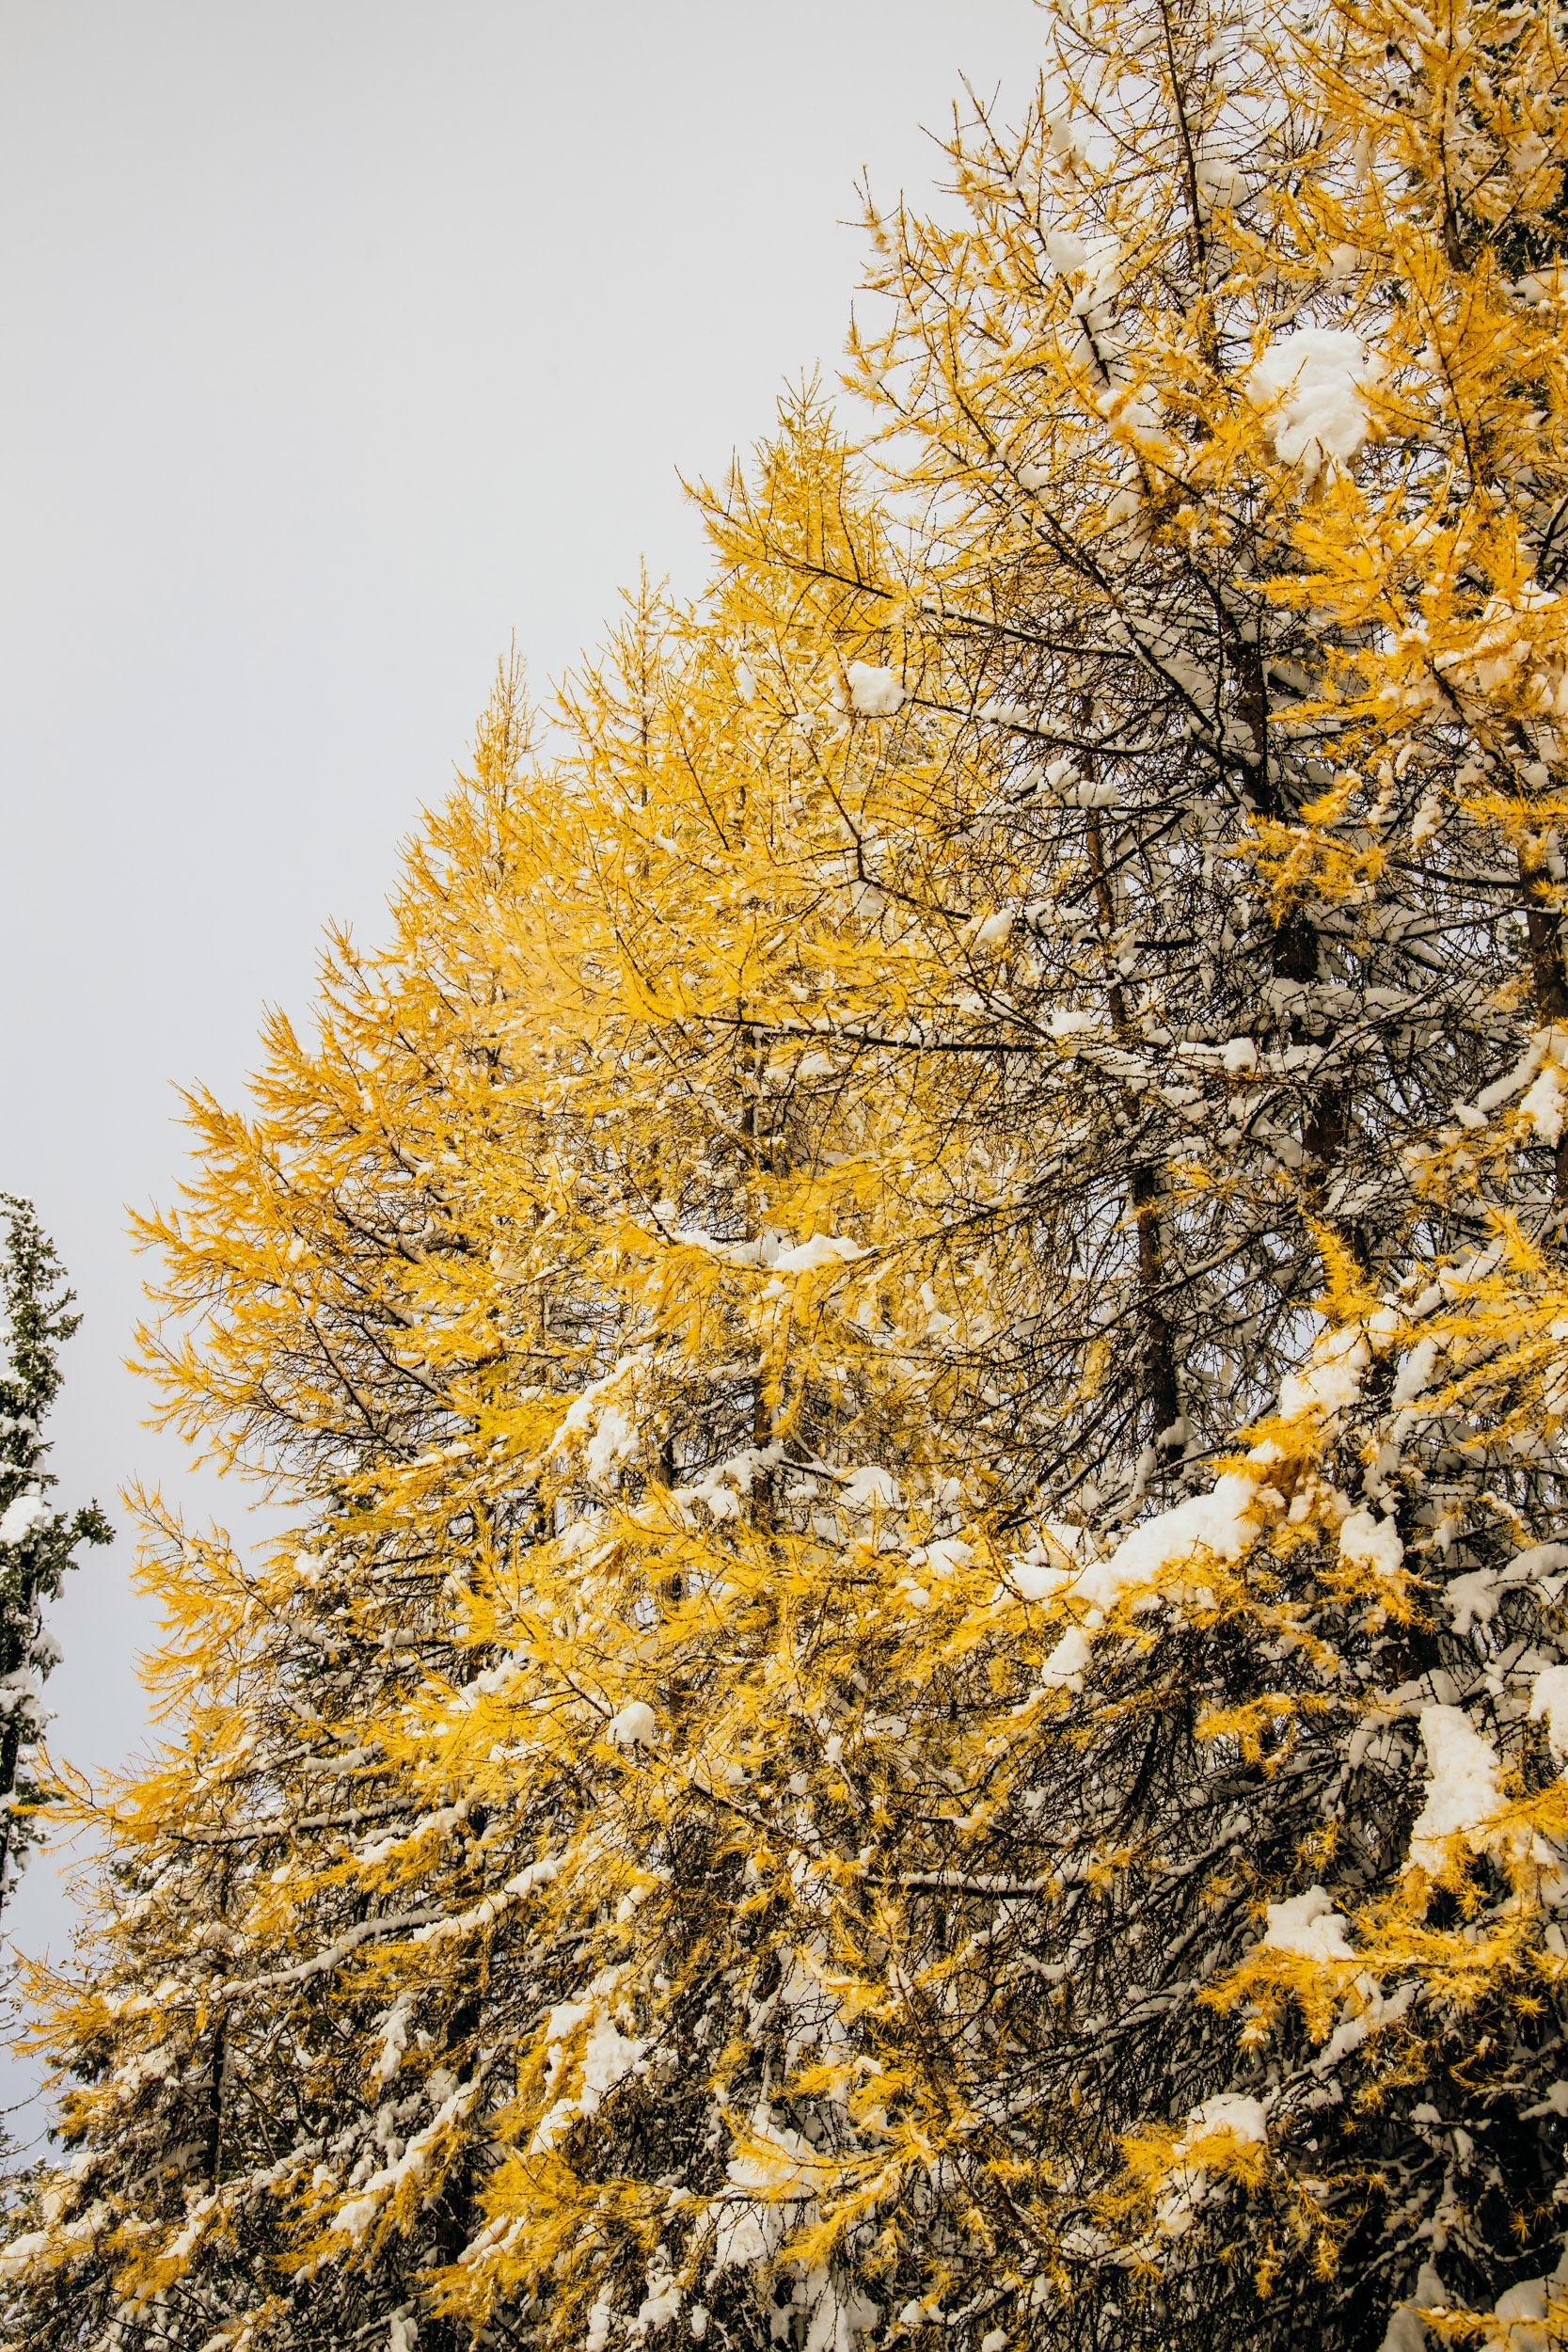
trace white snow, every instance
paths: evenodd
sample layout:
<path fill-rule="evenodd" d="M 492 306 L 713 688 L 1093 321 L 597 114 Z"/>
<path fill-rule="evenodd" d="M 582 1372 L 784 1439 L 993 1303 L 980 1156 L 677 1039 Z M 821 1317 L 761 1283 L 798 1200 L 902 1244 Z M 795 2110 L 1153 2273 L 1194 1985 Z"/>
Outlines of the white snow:
<path fill-rule="evenodd" d="M 1568 1762 L 1568 1666 L 1559 1665 L 1544 1669 L 1535 1677 L 1531 1691 L 1529 1721 L 1545 1723 L 1548 1743 L 1555 1760 L 1560 1765 Z"/>
<path fill-rule="evenodd" d="M 18 1547 L 31 1534 L 44 1526 L 53 1515 L 49 1503 L 42 1494 L 36 1490 L 14 1499 L 0 1518 L 0 1544 Z"/>
<path fill-rule="evenodd" d="M 1534 1129 L 1538 1136 L 1547 1144 L 1555 1146 L 1560 1138 L 1564 1116 L 1562 1073 L 1555 1061 L 1548 1061 L 1534 1079 L 1520 1104 L 1521 1115 Z"/>
<path fill-rule="evenodd" d="M 1298 466 L 1310 480 L 1328 463 L 1351 464 L 1360 453 L 1372 431 L 1365 401 L 1366 388 L 1377 380 L 1382 365 L 1358 336 L 1349 329 L 1304 328 L 1283 337 L 1253 364 L 1245 380 L 1248 396 L 1257 407 L 1270 411 L 1264 428 L 1281 463 Z"/>
<path fill-rule="evenodd" d="M 702 1248 L 707 1255 L 732 1265 L 765 1269 L 771 1273 L 806 1271 L 837 1261 L 847 1263 L 869 1253 L 864 1247 L 845 1237 L 815 1235 L 800 1243 L 786 1245 L 777 1230 L 766 1231 L 749 1242 L 722 1243 L 696 1228 L 680 1228 L 671 1236 L 678 1245 Z M 805 1074 L 805 1063 L 798 1074 Z"/>
<path fill-rule="evenodd" d="M 1523 1550 L 1514 1556 L 1505 1573 L 1505 1581 L 1510 1584 L 1539 1583 L 1546 1589 L 1548 1597 L 1556 1599 L 1556 1592 L 1550 1581 L 1554 1572 L 1568 1569 L 1568 1544 L 1547 1543 Z"/>
<path fill-rule="evenodd" d="M 842 1500 L 847 1508 L 855 1511 L 900 1508 L 901 1504 L 896 1480 L 887 1469 L 876 1466 L 864 1466 L 855 1470 L 847 1481 L 842 1491 Z"/>
<path fill-rule="evenodd" d="M 1431 790 L 1425 795 L 1417 811 L 1411 833 L 1411 847 L 1417 850 L 1440 831 L 1444 817 L 1443 803 L 1438 791 Z"/>
<path fill-rule="evenodd" d="M 1345 2057 L 1359 2049 L 1376 2032 L 1398 2024 L 1407 2013 L 1418 1989 L 1415 1979 L 1408 1979 L 1385 1997 L 1370 1978 L 1364 1978 L 1358 1987 L 1366 2002 L 1360 2012 L 1338 2025 L 1312 2064 L 1312 2073 L 1322 2079 L 1329 2076 Z"/>
<path fill-rule="evenodd" d="M 1376 1518 L 1370 1511 L 1363 1508 L 1348 1517 L 1339 1529 L 1339 1548 L 1341 1558 L 1350 1563 L 1365 1563 L 1380 1575 L 1394 1577 L 1402 1566 L 1403 1546 L 1393 1518 Z"/>
<path fill-rule="evenodd" d="M 1009 1571 L 1011 1581 L 1021 1597 L 1026 1600 L 1038 1602 L 1050 1599 L 1070 1581 L 1073 1572 L 1070 1568 L 1040 1561 L 1026 1560 L 1014 1563 Z"/>
<path fill-rule="evenodd" d="M 652 1745 L 657 1737 L 657 1718 L 651 1706 L 643 1701 L 633 1701 L 620 1710 L 607 1724 L 604 1736 L 611 1743 L 624 1748 Z"/>
<path fill-rule="evenodd" d="M 1093 1606 L 1110 1609 L 1128 1587 L 1202 1547 L 1218 1559 L 1235 1562 L 1249 1549 L 1259 1532 L 1256 1482 L 1232 1471 L 1222 1476 L 1208 1493 L 1191 1496 L 1132 1531 L 1104 1561 L 1088 1565 L 1079 1577 L 1077 1589 Z"/>
<path fill-rule="evenodd" d="M 1439 1338 L 1428 1338 L 1419 1342 L 1401 1362 L 1391 1400 L 1395 1407 L 1406 1405 L 1427 1392 L 1432 1384 L 1435 1366 L 1443 1351 L 1444 1342 Z"/>
<path fill-rule="evenodd" d="M 1007 1570 L 1012 1585 L 1024 1600 L 1044 1601 L 1053 1597 L 1079 1573 L 1082 1566 L 1096 1556 L 1093 1542 L 1086 1529 L 1059 1521 L 1042 1521 L 1037 1541 L 1028 1552 L 1010 1560 Z"/>
<path fill-rule="evenodd" d="M 784 1459 L 784 1446 L 777 1440 L 767 1448 L 746 1448 L 712 1466 L 696 1480 L 672 1489 L 670 1500 L 689 1525 L 697 1504 L 702 1503 L 715 1520 L 739 1519 L 742 1497 L 751 1495 L 757 1473 L 774 1470 Z"/>
<path fill-rule="evenodd" d="M 1562 2342 L 1560 2328 L 1568 2312 L 1568 2283 L 1564 2283 L 1564 2265 L 1560 2265 L 1555 2282 L 1544 2278 L 1523 2281 L 1505 2291 L 1496 2303 L 1494 2315 L 1504 2327 L 1489 2330 L 1484 2343 L 1497 2352 L 1549 2352 L 1550 2347 Z"/>
<path fill-rule="evenodd" d="M 1187 2127 L 1172 2152 L 1179 2165 L 1167 2178 L 1156 2205 L 1161 2228 L 1167 2236 L 1181 2236 L 1188 2231 L 1208 2192 L 1209 2175 L 1203 2165 L 1179 2162 L 1205 2141 L 1221 2133 L 1245 2144 L 1267 2145 L 1266 2117 L 1261 2103 L 1244 2094 L 1218 2093 L 1190 2111 Z"/>
<path fill-rule="evenodd" d="M 1381 2346 L 1381 2352 L 1425 2352 L 1429 2341 L 1426 2328 L 1418 2315 L 1420 2311 L 1445 2307 L 1449 2298 L 1434 2267 L 1429 2263 L 1421 2265 L 1410 2301 L 1397 2307 L 1390 2320 Z"/>
<path fill-rule="evenodd" d="M 818 2178 L 810 2145 L 791 2128 L 774 2123 L 766 2106 L 752 2116 L 752 2151 L 729 2159 L 726 2192 L 721 2201 L 707 2283 L 710 2287 L 731 2266 L 756 2267 L 770 2261 L 793 2218 L 810 2199 Z"/>
<path fill-rule="evenodd" d="M 1187 2128 L 1177 2147 L 1177 2153 L 1184 2153 L 1212 2134 L 1224 2131 L 1240 2140 L 1266 2145 L 1267 2130 L 1265 2112 L 1258 2099 L 1240 2093 L 1218 2093 L 1190 2111 Z"/>
<path fill-rule="evenodd" d="M 584 1466 L 588 1476 L 595 1484 L 604 1484 L 615 1468 L 635 1452 L 638 1436 L 637 1424 L 627 1411 L 619 1405 L 610 1404 L 601 1411 L 597 1424 L 584 1450 Z"/>
<path fill-rule="evenodd" d="M 1103 1026 L 1102 1016 L 1098 1012 L 1084 1010 L 1060 1009 L 1052 1013 L 1048 1025 L 1052 1038 L 1057 1041 L 1099 1030 Z"/>
<path fill-rule="evenodd" d="M 1115 386 L 1096 398 L 1095 405 L 1100 414 L 1116 428 L 1125 432 L 1134 439 L 1147 439 L 1160 433 L 1161 418 L 1158 408 L 1128 388 Z"/>
<path fill-rule="evenodd" d="M 639 2330 L 649 2330 L 668 2324 L 679 2315 L 682 2291 L 676 2280 L 666 2272 L 660 2278 L 657 2287 L 643 2300 L 637 2313 L 635 2325 Z"/>
<path fill-rule="evenodd" d="M 825 1265 L 844 1263 L 867 1254 L 862 1246 L 843 1237 L 815 1235 L 802 1242 L 780 1250 L 769 1263 L 774 1273 L 798 1273 L 816 1270 Z"/>
<path fill-rule="evenodd" d="M 1217 153 L 1199 153 L 1196 159 L 1194 174 L 1200 199 L 1204 206 L 1223 208 L 1237 205 L 1245 194 L 1245 173 L 1238 164 Z"/>
<path fill-rule="evenodd" d="M 852 709 L 861 716 L 886 717 L 895 714 L 907 698 L 905 691 L 891 668 L 870 665 L 856 660 L 847 665 L 847 674 Z"/>
<path fill-rule="evenodd" d="M 1520 1091 L 1548 1058 L 1568 1053 L 1568 1033 L 1549 1026 L 1536 1032 L 1525 1056 L 1509 1073 L 1479 1092 L 1476 1099 L 1479 1109 L 1488 1114 Z"/>
<path fill-rule="evenodd" d="M 641 2063 L 647 2042 L 622 2033 L 612 2014 L 623 1972 L 613 1969 L 603 1972 L 590 1984 L 586 2000 L 558 2004 L 550 2012 L 545 2032 L 550 2058 L 547 2090 L 553 2090 L 570 2067 L 569 2049 L 578 2027 L 587 2023 L 578 2096 L 557 2098 L 537 2125 L 531 2143 L 530 2153 L 547 2152 L 576 2117 L 594 2115 L 605 2098 Z"/>
<path fill-rule="evenodd" d="M 1470 1724 L 1461 1707 L 1441 1705 L 1421 1709 L 1419 1724 L 1430 1776 L 1426 1804 L 1412 1831 L 1409 1860 L 1434 1876 L 1444 1867 L 1448 1839 L 1462 1835 L 1476 1852 L 1490 1843 L 1487 1827 L 1507 1802 L 1501 1784 L 1501 1766 L 1494 1746 Z"/>
<path fill-rule="evenodd" d="M 409 2013 L 417 1997 L 413 1992 L 406 1991 L 399 1995 L 381 2022 L 381 2054 L 375 2071 L 375 2079 L 384 2083 L 392 2080 L 400 2070 L 404 2059 L 410 2025 Z"/>
<path fill-rule="evenodd" d="M 634 1406 L 621 1395 L 644 1359 L 641 1350 L 620 1359 L 609 1374 L 585 1388 L 569 1406 L 556 1433 L 553 1452 L 573 1438 L 583 1439 L 583 1464 L 590 1480 L 603 1486 L 616 1468 L 635 1452 L 639 1435 Z"/>
<path fill-rule="evenodd" d="M 1128 1591 L 1156 1576 L 1164 1567 L 1204 1549 L 1218 1560 L 1232 1562 L 1245 1555 L 1260 1530 L 1256 1512 L 1258 1486 L 1252 1479 L 1231 1471 L 1221 1477 L 1209 1493 L 1192 1496 L 1132 1531 L 1104 1561 L 1090 1564 L 1079 1571 L 1072 1588 L 1088 1605 L 1087 1628 L 1096 1629 Z M 1089 1650 L 1082 1628 L 1075 1628 L 1065 1635 L 1045 1663 L 1041 1678 L 1047 1687 L 1079 1688 Z"/>
<path fill-rule="evenodd" d="M 1238 1075 L 1256 1069 L 1259 1057 L 1256 1043 L 1249 1038 L 1236 1038 L 1227 1041 L 1222 1049 L 1221 1060 L 1226 1074 Z"/>
<path fill-rule="evenodd" d="M 1347 1939 L 1349 1921 L 1336 1909 L 1332 1899 L 1321 1885 L 1312 1886 L 1296 1896 L 1266 1906 L 1263 1947 L 1313 1960 L 1323 1961 L 1354 1960 L 1354 1954 Z"/>
<path fill-rule="evenodd" d="M 972 1565 L 974 1557 L 974 1548 L 960 1537 L 942 1538 L 927 1546 L 914 1548 L 909 1555 L 912 1566 L 927 1571 L 937 1580 L 945 1580 L 958 1570 Z"/>
<path fill-rule="evenodd" d="M 363 2242 L 387 2201 L 395 2198 L 404 2181 L 411 2177 L 422 2184 L 436 2146 L 452 2122 L 467 2117 L 479 2094 L 480 2084 L 471 2082 L 458 2085 L 447 2095 L 431 2122 L 411 2137 L 400 2157 L 367 2180 L 361 2192 L 340 2208 L 332 2225 L 356 2246 Z"/>
<path fill-rule="evenodd" d="M 1446 1585 L 1443 1597 L 1449 1612 L 1453 1631 L 1460 1635 L 1467 1634 L 1478 1626 L 1489 1623 L 1497 1613 L 1498 1579 L 1494 1572 L 1482 1569 L 1455 1576 Z"/>
<path fill-rule="evenodd" d="M 1359 1398 L 1362 1375 L 1370 1358 L 1366 1335 L 1358 1327 L 1353 1326 L 1323 1334 L 1314 1346 L 1309 1362 L 1301 1374 L 1286 1375 L 1279 1390 L 1279 1413 L 1289 1420 L 1310 1408 L 1333 1413 Z"/>
<path fill-rule="evenodd" d="M 1507 1247 L 1506 1235 L 1500 1235 L 1484 1249 L 1465 1253 L 1438 1274 L 1437 1287 L 1442 1298 L 1451 1300 L 1461 1297 L 1467 1289 L 1490 1279 L 1503 1260 Z"/>
<path fill-rule="evenodd" d="M 1065 1689 L 1077 1692 L 1083 1689 L 1083 1677 L 1093 1653 L 1089 1637 L 1081 1628 L 1074 1628 L 1059 1640 L 1040 1669 L 1040 1687 L 1045 1690 Z"/>
<path fill-rule="evenodd" d="M 554 1856 L 546 1856 L 528 1866 L 505 1883 L 503 1892 L 517 1899 L 525 1899 L 537 1886 L 553 1883 L 559 1877 L 560 1864 Z"/>

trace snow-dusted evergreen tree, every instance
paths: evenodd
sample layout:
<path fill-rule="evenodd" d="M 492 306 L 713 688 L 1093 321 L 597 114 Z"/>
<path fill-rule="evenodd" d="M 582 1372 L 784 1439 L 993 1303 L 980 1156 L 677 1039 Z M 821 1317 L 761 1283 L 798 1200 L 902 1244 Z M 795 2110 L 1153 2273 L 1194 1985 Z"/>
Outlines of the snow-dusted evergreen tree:
<path fill-rule="evenodd" d="M 3 1270 L 6 1360 L 0 1374 L 0 1910 L 43 1828 L 32 1759 L 46 1721 L 40 1687 L 61 1655 L 44 1622 L 43 1605 L 56 1595 L 79 1545 L 111 1542 L 112 1529 L 95 1503 L 68 1515 L 55 1510 L 48 1498 L 57 1480 L 43 1467 L 50 1448 L 40 1432 L 61 1387 L 57 1351 L 80 1326 L 56 1256 L 29 1202 L 0 1195 L 8 1236 Z"/>

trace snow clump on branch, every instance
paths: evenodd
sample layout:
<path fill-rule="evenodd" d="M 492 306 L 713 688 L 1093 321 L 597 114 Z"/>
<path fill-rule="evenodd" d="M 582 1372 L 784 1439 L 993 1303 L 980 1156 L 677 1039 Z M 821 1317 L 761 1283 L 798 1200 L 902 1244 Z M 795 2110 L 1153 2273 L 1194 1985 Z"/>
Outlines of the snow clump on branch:
<path fill-rule="evenodd" d="M 1364 395 L 1381 373 L 1381 362 L 1350 329 L 1303 328 L 1282 339 L 1253 363 L 1246 379 L 1247 395 L 1258 408 L 1274 410 L 1266 429 L 1280 462 L 1299 467 L 1309 482 L 1328 464 L 1349 465 L 1358 457 L 1373 432 Z"/>
<path fill-rule="evenodd" d="M 858 715 L 871 717 L 890 717 L 896 713 L 907 698 L 905 691 L 890 668 L 871 665 L 858 660 L 848 663 L 846 674 L 849 690 L 851 709 Z"/>

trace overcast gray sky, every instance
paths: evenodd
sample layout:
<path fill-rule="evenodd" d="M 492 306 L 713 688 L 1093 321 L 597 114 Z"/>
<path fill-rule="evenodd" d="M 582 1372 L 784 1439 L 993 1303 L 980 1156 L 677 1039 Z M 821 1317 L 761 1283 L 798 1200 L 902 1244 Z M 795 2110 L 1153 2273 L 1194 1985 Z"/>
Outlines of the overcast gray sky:
<path fill-rule="evenodd" d="M 782 381 L 840 353 L 862 256 L 854 183 L 866 167 L 880 197 L 927 189 L 939 160 L 920 125 L 943 126 L 961 74 L 1022 110 L 1044 32 L 1030 0 L 0 0 L 0 774 L 4 780 L 5 922 L 0 927 L 0 1188 L 31 1196 L 67 1262 L 85 1311 L 55 1430 L 63 1500 L 104 1502 L 135 1472 L 243 1532 L 245 1497 L 190 1478 L 178 1447 L 139 1426 L 145 1402 L 123 1369 L 142 1273 L 124 1238 L 124 1204 L 169 1198 L 182 1160 L 171 1083 L 200 1079 L 236 1099 L 266 1002 L 308 1015 L 320 925 L 336 914 L 373 937 L 404 832 L 444 787 L 513 630 L 540 689 L 596 633 L 641 556 L 687 590 L 701 580 L 701 541 L 675 476 L 713 470 L 768 427 Z M 89 1767 L 119 1764 L 145 1734 L 135 1659 L 152 1632 L 125 1537 L 89 1559 L 54 1621 L 67 1655 L 51 1686 L 56 1750 Z M 18 1942 L 63 1948 L 68 1915 L 48 1862 L 36 1863 L 15 1906 Z"/>

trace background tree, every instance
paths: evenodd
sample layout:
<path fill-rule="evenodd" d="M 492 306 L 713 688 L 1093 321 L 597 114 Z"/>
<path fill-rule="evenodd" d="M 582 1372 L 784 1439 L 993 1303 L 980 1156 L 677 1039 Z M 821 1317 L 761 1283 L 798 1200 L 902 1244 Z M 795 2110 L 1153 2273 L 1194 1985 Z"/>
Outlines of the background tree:
<path fill-rule="evenodd" d="M 95 1502 L 69 1516 L 52 1509 L 47 1497 L 57 1482 L 43 1467 L 49 1449 L 40 1430 L 59 1391 L 58 1348 L 80 1326 L 60 1263 L 29 1202 L 0 1195 L 8 1231 L 3 1278 L 8 1361 L 0 1374 L 0 1437 L 7 1456 L 0 1464 L 0 1911 L 29 1851 L 43 1833 L 40 1788 L 30 1762 L 46 1721 L 40 1684 L 59 1661 L 60 1651 L 43 1623 L 43 1604 L 57 1594 L 79 1544 L 110 1543 L 113 1531 Z"/>

